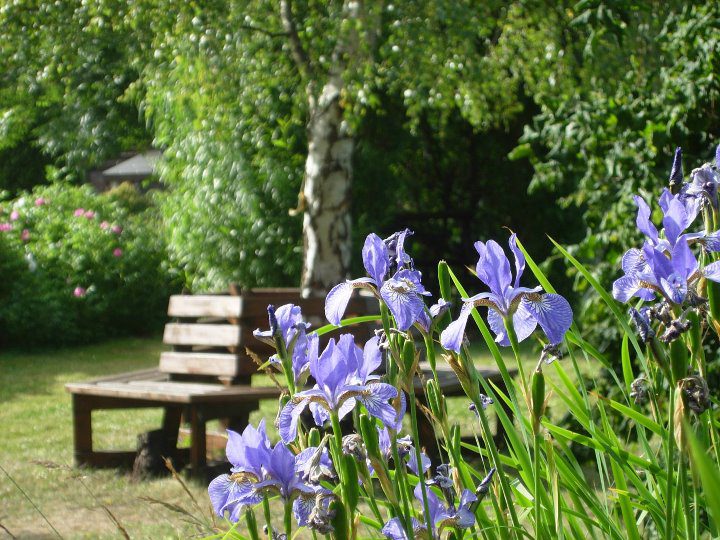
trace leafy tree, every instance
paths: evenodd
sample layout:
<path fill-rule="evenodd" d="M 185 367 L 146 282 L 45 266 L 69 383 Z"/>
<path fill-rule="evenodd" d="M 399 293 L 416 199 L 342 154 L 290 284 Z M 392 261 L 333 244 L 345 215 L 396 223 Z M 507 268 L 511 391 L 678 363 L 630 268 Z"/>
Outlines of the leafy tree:
<path fill-rule="evenodd" d="M 588 262 L 607 287 L 616 278 L 621 254 L 640 237 L 634 226 L 636 209 L 632 201 L 632 194 L 640 193 L 648 198 L 667 183 L 675 147 L 683 146 L 686 175 L 695 167 L 710 159 L 720 138 L 717 103 L 720 96 L 720 60 L 717 29 L 720 25 L 720 8 L 716 3 L 694 2 L 666 2 L 661 13 L 649 2 L 606 2 L 595 0 L 578 3 L 577 10 L 556 24 L 567 35 L 561 40 L 569 46 L 564 55 L 573 59 L 572 63 L 560 65 L 571 70 L 571 82 L 560 92 L 540 92 L 535 97 L 542 109 L 524 135 L 524 144 L 516 150 L 516 155 L 530 155 L 535 171 L 531 189 L 544 188 L 563 195 L 558 202 L 569 211 L 581 210 L 587 227 L 583 239 L 574 248 L 575 255 Z M 591 291 L 586 290 L 581 312 L 589 328 L 604 338 L 605 347 L 616 342 L 617 335 L 607 321 L 611 318 Z M 556 70 L 550 74 L 559 81 L 562 75 Z"/>
<path fill-rule="evenodd" d="M 138 77 L 129 62 L 137 44 L 128 5 L 124 2 L 113 0 L 93 2 L 44 2 L 36 0 L 19 0 L 4 5 L 0 12 L 0 186 L 14 191 L 43 181 L 43 166 L 54 163 L 51 177 L 81 179 L 86 170 L 125 149 L 142 147 L 148 144 L 149 138 L 135 105 L 123 100 L 128 85 Z"/>
<path fill-rule="evenodd" d="M 350 264 L 351 240 L 350 193 L 357 136 L 367 111 L 381 108 L 384 95 L 398 96 L 414 127 L 419 129 L 428 110 L 436 111 L 438 120 L 430 129 L 443 130 L 449 118 L 459 116 L 482 128 L 501 126 L 522 109 L 517 96 L 519 76 L 507 68 L 511 54 L 499 59 L 489 55 L 509 15 L 517 16 L 517 10 L 507 10 L 504 3 L 446 2 L 382 4 L 355 2 L 252 2 L 240 6 L 223 2 L 184 6 L 170 24 L 167 20 L 168 5 L 161 4 L 144 12 L 141 21 L 155 35 L 136 89 L 159 144 L 167 148 L 169 159 L 165 174 L 176 186 L 171 207 L 176 226 L 186 219 L 177 210 L 196 204 L 223 218 L 231 200 L 238 202 L 239 215 L 229 228 L 241 252 L 228 251 L 228 257 L 249 268 L 254 262 L 241 259 L 244 253 L 266 253 L 262 246 L 273 245 L 273 256 L 284 268 L 293 268 L 292 219 L 281 215 L 289 207 L 288 186 L 300 191 L 297 212 L 303 211 L 304 262 L 302 283 L 305 290 L 324 290 L 344 277 Z M 225 182 L 230 186 L 225 201 L 214 190 Z M 198 248 L 185 249 L 185 263 L 197 258 Z M 276 279 L 276 273 L 269 272 L 257 281 Z M 198 236 L 192 243 L 199 247 L 203 240 Z M 165 21 L 164 27 L 147 21 Z M 265 218 L 271 213 L 273 227 Z M 185 232 L 194 226 L 188 220 Z"/>

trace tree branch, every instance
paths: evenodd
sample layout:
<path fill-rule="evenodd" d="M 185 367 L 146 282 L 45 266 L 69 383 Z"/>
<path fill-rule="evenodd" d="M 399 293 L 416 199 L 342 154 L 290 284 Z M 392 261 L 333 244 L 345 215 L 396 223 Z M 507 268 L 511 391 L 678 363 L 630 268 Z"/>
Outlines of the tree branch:
<path fill-rule="evenodd" d="M 302 44 L 296 26 L 292 11 L 291 0 L 281 0 L 280 5 L 280 11 L 282 23 L 285 30 L 285 34 L 289 40 L 292 56 L 295 63 L 302 76 L 307 79 L 311 79 L 312 67 L 309 57 Z"/>

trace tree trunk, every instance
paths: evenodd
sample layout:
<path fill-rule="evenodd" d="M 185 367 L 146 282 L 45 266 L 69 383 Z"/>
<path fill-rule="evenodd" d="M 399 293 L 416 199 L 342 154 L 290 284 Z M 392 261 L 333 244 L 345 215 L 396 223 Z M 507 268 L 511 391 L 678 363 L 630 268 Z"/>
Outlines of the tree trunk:
<path fill-rule="evenodd" d="M 308 124 L 308 156 L 306 161 L 303 194 L 305 205 L 303 224 L 304 258 L 301 286 L 303 297 L 324 295 L 332 287 L 347 277 L 351 258 L 351 218 L 350 211 L 351 195 L 353 140 L 349 134 L 344 120 L 340 97 L 343 84 L 340 77 L 332 77 L 323 87 L 317 102 L 310 98 L 310 118 Z"/>

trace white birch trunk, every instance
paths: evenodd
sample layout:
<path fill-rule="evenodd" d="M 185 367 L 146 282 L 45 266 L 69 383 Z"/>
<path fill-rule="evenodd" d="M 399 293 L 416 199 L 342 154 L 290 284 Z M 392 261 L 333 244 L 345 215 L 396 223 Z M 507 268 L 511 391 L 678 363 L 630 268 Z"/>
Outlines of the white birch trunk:
<path fill-rule="evenodd" d="M 350 209 L 351 195 L 353 140 L 348 132 L 340 102 L 340 96 L 343 85 L 341 77 L 332 77 L 323 87 L 316 103 L 311 97 L 310 108 L 310 119 L 308 123 L 308 156 L 306 162 L 303 194 L 305 205 L 303 224 L 304 250 L 304 259 L 301 286 L 303 297 L 324 295 L 332 287 L 347 277 L 351 258 L 351 218 Z"/>

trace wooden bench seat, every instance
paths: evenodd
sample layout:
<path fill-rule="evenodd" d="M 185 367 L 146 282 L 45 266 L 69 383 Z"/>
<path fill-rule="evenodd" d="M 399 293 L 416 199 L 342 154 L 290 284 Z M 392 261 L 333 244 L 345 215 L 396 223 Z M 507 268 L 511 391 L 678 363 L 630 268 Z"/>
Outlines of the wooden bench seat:
<path fill-rule="evenodd" d="M 271 399 L 278 398 L 281 392 L 277 387 L 225 386 L 217 384 L 184 382 L 169 380 L 167 375 L 158 370 L 145 370 L 136 373 L 142 374 L 142 379 L 134 378 L 126 380 L 117 379 L 107 380 L 100 379 L 85 383 L 69 383 L 65 389 L 74 394 L 101 396 L 131 399 L 150 399 L 163 402 L 182 404 L 227 402 L 229 404 L 236 402 L 241 403 L 255 399 Z"/>

